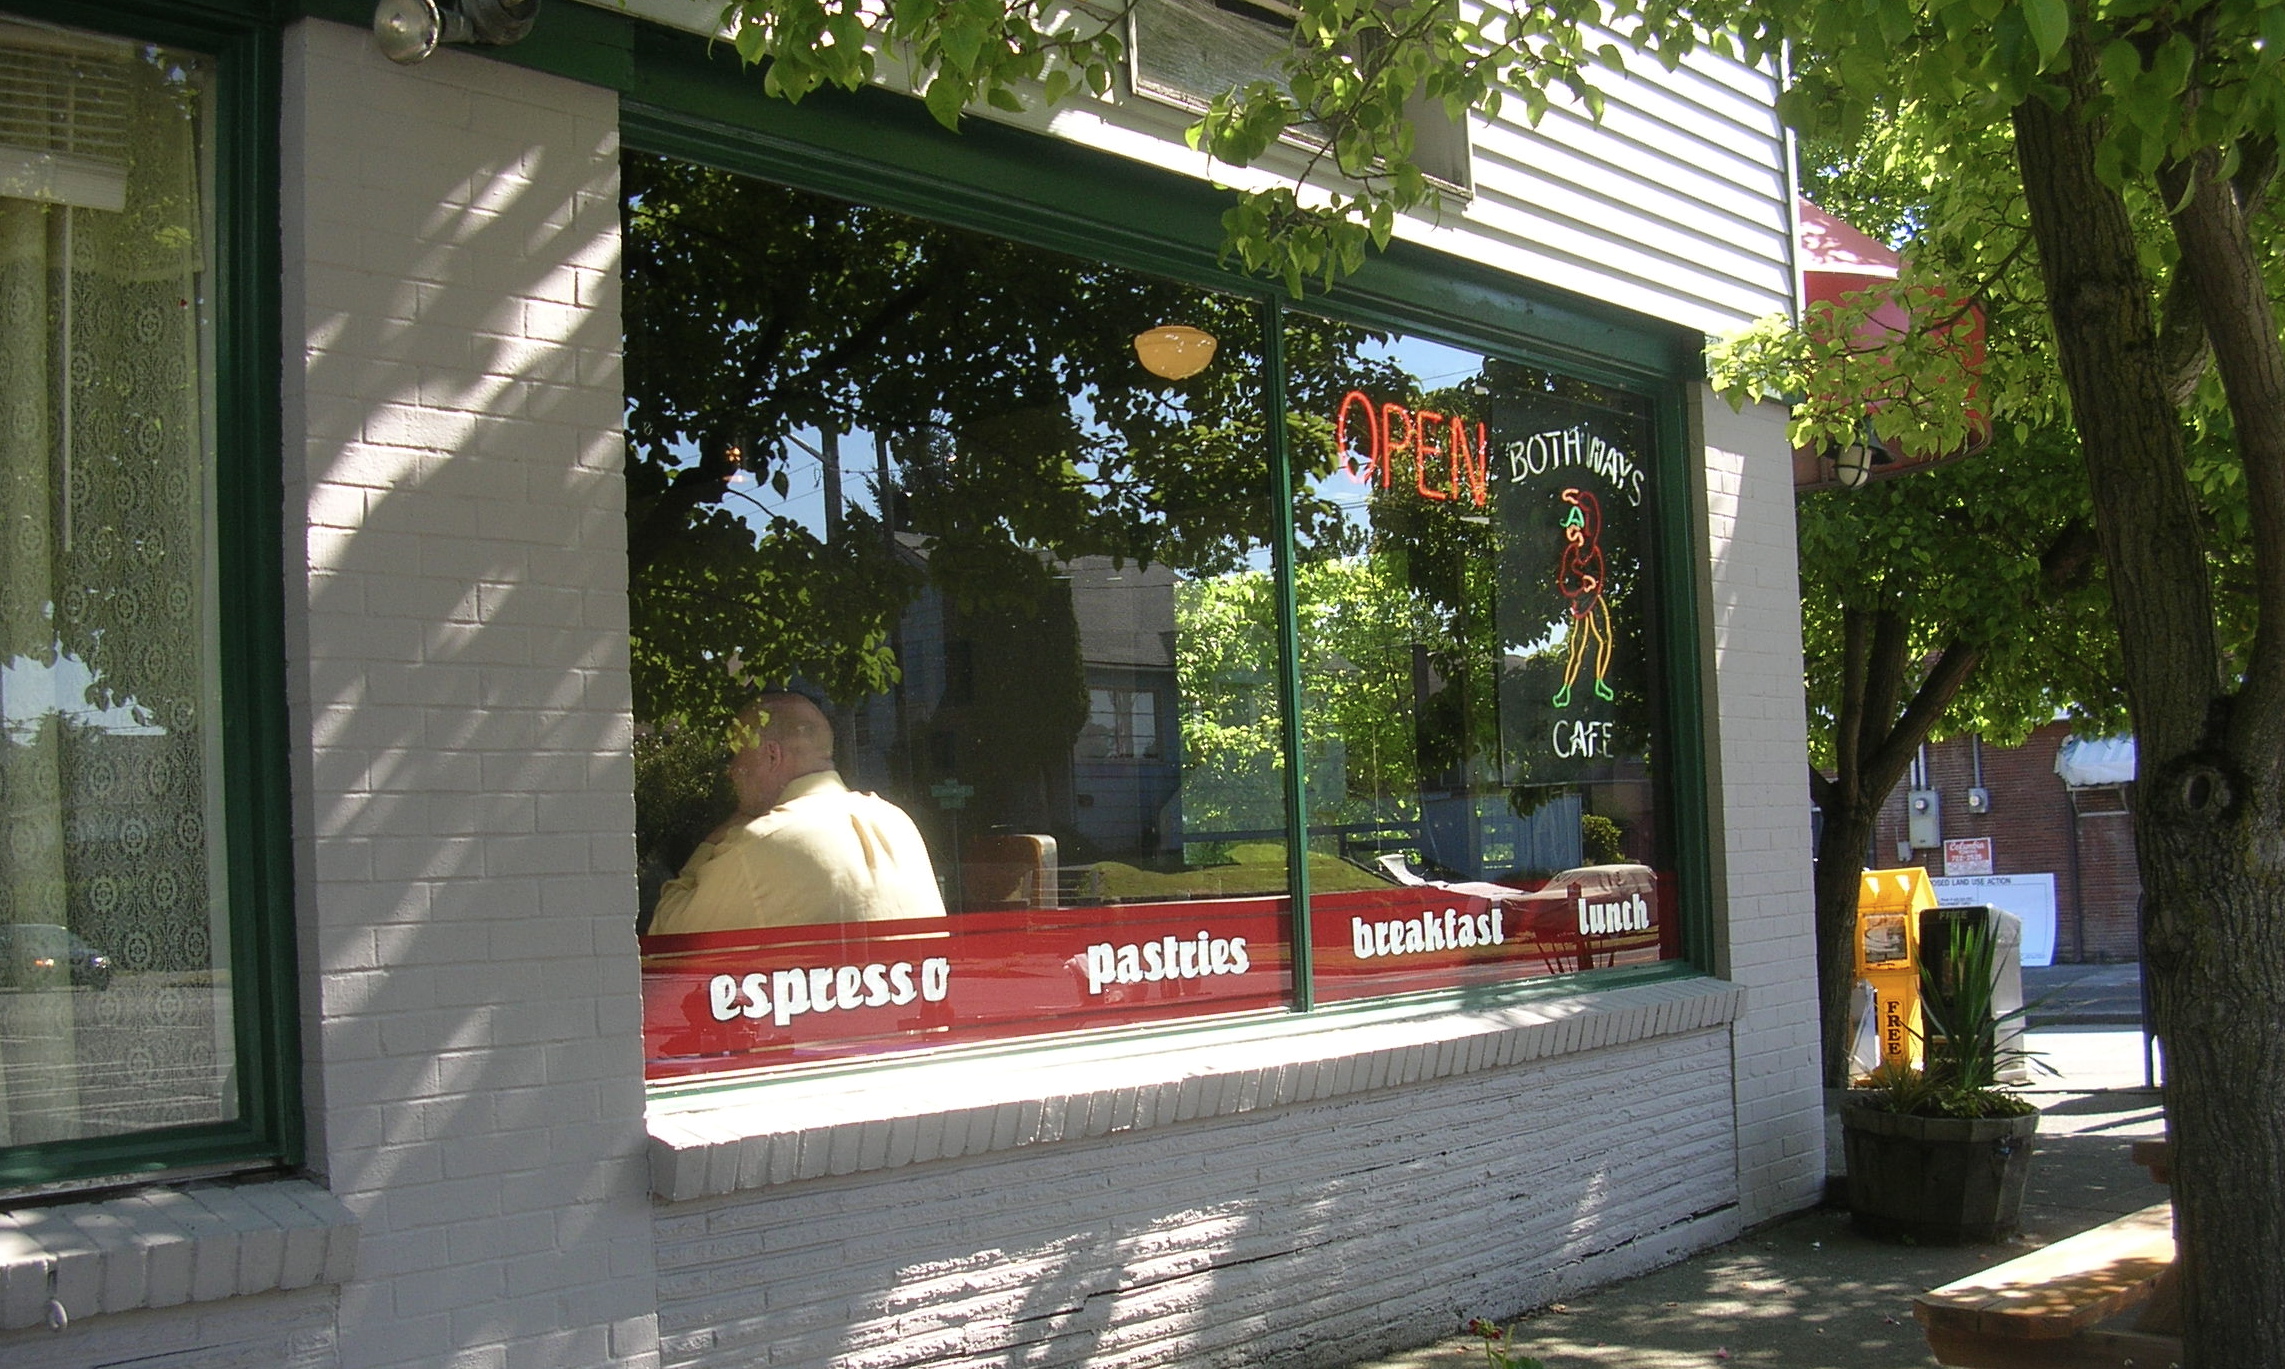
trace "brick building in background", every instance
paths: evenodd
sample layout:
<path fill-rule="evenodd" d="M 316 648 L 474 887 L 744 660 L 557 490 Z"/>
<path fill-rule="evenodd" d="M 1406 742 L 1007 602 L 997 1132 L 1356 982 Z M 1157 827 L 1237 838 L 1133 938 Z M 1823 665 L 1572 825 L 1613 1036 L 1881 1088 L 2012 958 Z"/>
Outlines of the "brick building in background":
<path fill-rule="evenodd" d="M 2066 963 L 2130 961 L 2138 958 L 2137 910 L 2140 889 L 2131 819 L 2132 786 L 2102 766 L 2062 764 L 2071 736 L 2068 723 L 2056 722 L 2037 730 L 2021 747 L 1988 747 L 1971 735 L 1927 746 L 1914 772 L 1890 795 L 1876 826 L 1869 860 L 1880 866 L 1921 865 L 1935 878 L 1946 875 L 1944 839 L 1990 838 L 1991 875 L 2053 875 L 2055 916 L 2054 960 Z M 1937 844 L 1914 847 L 1909 812 L 1913 790 L 1934 792 Z M 1977 788 L 1989 797 L 1981 806 L 1970 800 Z"/>

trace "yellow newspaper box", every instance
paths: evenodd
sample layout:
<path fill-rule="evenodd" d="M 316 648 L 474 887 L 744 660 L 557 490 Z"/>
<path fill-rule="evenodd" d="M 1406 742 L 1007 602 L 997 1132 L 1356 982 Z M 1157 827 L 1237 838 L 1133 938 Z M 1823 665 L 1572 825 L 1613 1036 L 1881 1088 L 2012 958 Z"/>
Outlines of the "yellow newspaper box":
<path fill-rule="evenodd" d="M 1863 871 L 1859 902 L 1856 945 L 1856 971 L 1872 988 L 1882 1066 L 1921 1063 L 1919 914 L 1938 903 L 1925 870 L 1916 866 L 1890 870 Z"/>

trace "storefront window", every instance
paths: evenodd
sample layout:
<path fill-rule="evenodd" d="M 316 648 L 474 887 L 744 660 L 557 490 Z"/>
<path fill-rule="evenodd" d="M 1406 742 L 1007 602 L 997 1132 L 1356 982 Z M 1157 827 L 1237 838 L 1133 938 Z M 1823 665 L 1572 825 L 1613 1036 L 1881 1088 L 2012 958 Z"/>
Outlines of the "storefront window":
<path fill-rule="evenodd" d="M 1258 303 L 656 158 L 627 161 L 632 555 L 647 1036 L 654 1078 L 1034 1033 L 1283 1006 L 1292 998 L 1274 639 L 1267 614 L 1274 516 Z"/>
<path fill-rule="evenodd" d="M 1339 882 L 1312 881 L 1315 996 L 1326 1001 L 1638 963 L 1678 955 L 1678 918 L 1653 785 L 1658 749 L 1657 581 L 1650 564 L 1655 487 L 1647 406 L 1634 397 L 1411 336 L 1377 334 L 1360 344 L 1353 328 L 1294 314 L 1287 323 L 1291 433 L 1306 483 L 1295 508 L 1309 849 L 1338 859 Z"/>
<path fill-rule="evenodd" d="M 631 556 L 646 1037 L 654 1080 L 1295 1005 L 1289 869 L 1308 876 L 1316 999 L 1332 1001 L 1648 962 L 1678 954 L 1676 899 L 1654 785 L 1660 763 L 1651 425 L 1643 400 L 1427 341 L 1289 313 L 1281 327 L 1287 474 L 1275 475 L 1264 325 L 1274 306 L 652 156 L 626 159 Z M 1287 574 L 1298 613 L 1304 813 L 1289 810 L 1280 615 Z M 1298 534 L 1279 556 L 1284 503 Z"/>
<path fill-rule="evenodd" d="M 6 19 L 0 23 L 0 417 L 0 1146 L 36 1146 L 232 1120 L 241 1108 L 234 1039 L 229 892 L 224 864 L 216 527 L 211 116 L 214 64 L 194 54 Z"/>

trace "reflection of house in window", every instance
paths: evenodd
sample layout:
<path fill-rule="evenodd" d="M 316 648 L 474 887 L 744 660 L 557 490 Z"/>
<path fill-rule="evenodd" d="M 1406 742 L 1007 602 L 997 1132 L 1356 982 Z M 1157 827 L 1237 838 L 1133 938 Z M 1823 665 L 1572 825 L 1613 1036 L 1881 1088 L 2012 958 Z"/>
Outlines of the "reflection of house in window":
<path fill-rule="evenodd" d="M 1074 827 L 1096 852 L 1146 855 L 1176 846 L 1181 841 L 1179 736 L 1175 722 L 1178 696 L 1175 660 L 1175 572 L 1163 566 L 1116 565 L 1107 557 L 1081 557 L 1068 564 L 1089 702 L 1088 720 L 1073 751 Z"/>
<path fill-rule="evenodd" d="M 1078 755 L 1083 759 L 1155 760 L 1160 758 L 1157 712 L 1160 700 L 1156 690 L 1100 687 L 1090 687 L 1090 720 L 1080 739 Z"/>

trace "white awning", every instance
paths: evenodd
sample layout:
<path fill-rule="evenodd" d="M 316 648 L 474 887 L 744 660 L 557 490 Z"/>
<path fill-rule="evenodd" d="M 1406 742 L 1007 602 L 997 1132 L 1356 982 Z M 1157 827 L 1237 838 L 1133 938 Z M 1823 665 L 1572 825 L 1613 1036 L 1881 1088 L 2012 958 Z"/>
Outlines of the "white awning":
<path fill-rule="evenodd" d="M 2133 738 L 2089 739 L 2071 737 L 2062 742 L 2056 763 L 2056 772 L 2069 787 L 2125 784 L 2136 778 L 2136 745 Z"/>

